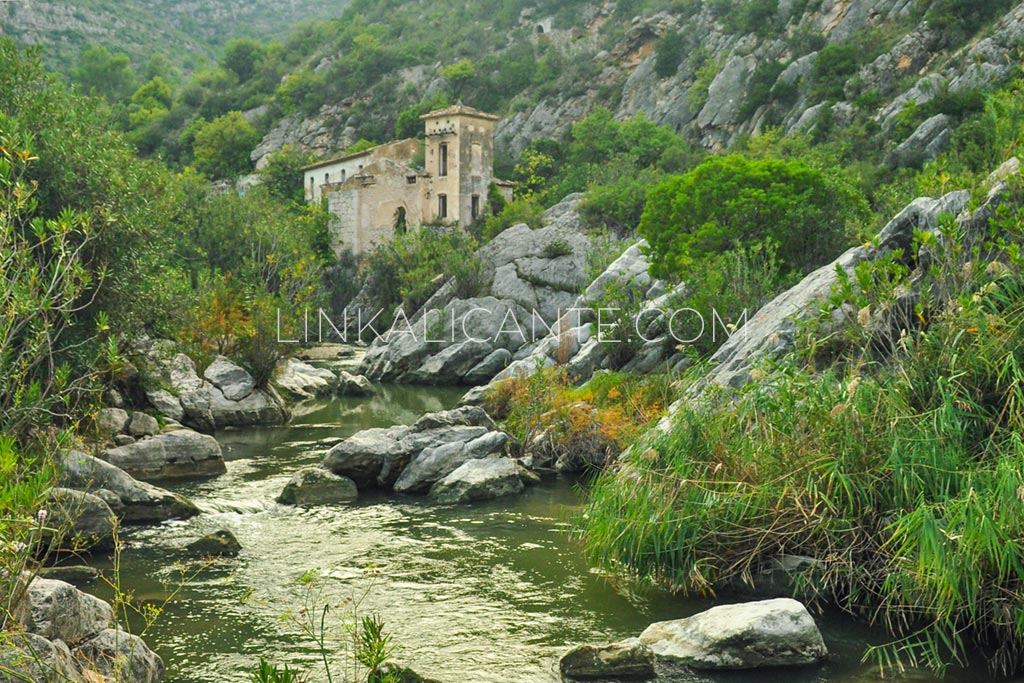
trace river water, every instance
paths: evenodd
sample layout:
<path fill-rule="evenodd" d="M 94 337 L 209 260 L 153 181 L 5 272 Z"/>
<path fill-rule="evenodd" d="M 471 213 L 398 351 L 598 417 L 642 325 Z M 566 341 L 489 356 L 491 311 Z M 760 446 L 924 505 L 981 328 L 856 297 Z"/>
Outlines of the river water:
<path fill-rule="evenodd" d="M 331 606 L 326 622 L 331 653 L 339 654 L 334 681 L 339 683 L 345 662 L 343 621 L 357 602 L 360 614 L 380 613 L 396 647 L 393 659 L 443 683 L 545 683 L 558 681 L 557 659 L 570 645 L 634 637 L 652 621 L 684 617 L 709 607 L 709 602 L 684 599 L 615 582 L 589 568 L 569 531 L 582 502 L 578 483 L 568 479 L 548 480 L 521 496 L 465 507 L 433 506 L 416 497 L 363 495 L 356 504 L 305 509 L 279 506 L 274 501 L 294 470 L 319 463 L 330 445 L 364 428 L 412 422 L 424 413 L 454 406 L 460 391 L 384 386 L 380 395 L 370 399 L 340 399 L 301 406 L 289 426 L 228 431 L 217 434 L 227 461 L 227 473 L 214 479 L 172 486 L 198 504 L 204 513 L 193 520 L 125 530 L 120 575 L 135 604 L 163 605 L 163 612 L 144 637 L 167 663 L 167 683 L 242 683 L 260 656 L 309 671 L 311 683 L 326 681 L 318 649 L 298 625 L 304 605 Z M 879 642 L 884 636 L 835 614 L 818 617 L 834 660 L 821 666 L 784 673 L 788 683 L 878 681 L 874 669 L 858 662 L 866 642 Z M 190 541 L 219 528 L 234 532 L 243 548 L 239 557 L 204 567 L 189 562 L 182 548 Z M 675 681 L 779 681 L 779 672 L 708 676 L 680 675 Z M 945 680 L 984 680 L 984 676 L 960 672 Z"/>

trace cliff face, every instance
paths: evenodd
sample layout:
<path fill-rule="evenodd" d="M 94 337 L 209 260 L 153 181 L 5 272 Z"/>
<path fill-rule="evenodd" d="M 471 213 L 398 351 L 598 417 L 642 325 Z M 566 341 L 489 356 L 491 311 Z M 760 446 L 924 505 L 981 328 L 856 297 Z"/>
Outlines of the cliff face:
<path fill-rule="evenodd" d="M 758 133 L 768 126 L 781 126 L 785 131 L 809 130 L 817 124 L 827 106 L 835 123 L 841 125 L 851 119 L 855 108 L 870 107 L 886 132 L 910 100 L 922 106 L 944 91 L 955 94 L 989 86 L 1009 76 L 1016 63 L 1016 51 L 1024 45 L 1024 4 L 1018 4 L 994 22 L 987 33 L 957 45 L 922 18 L 921 3 L 915 0 L 827 0 L 817 3 L 780 2 L 772 23 L 781 28 L 763 36 L 757 32 L 735 33 L 711 9 L 712 3 L 701 3 L 697 13 L 686 18 L 666 12 L 636 18 L 615 50 L 595 55 L 603 71 L 588 92 L 569 98 L 552 97 L 506 118 L 498 129 L 498 140 L 516 153 L 533 138 L 558 136 L 591 107 L 602 103 L 610 90 L 618 96 L 616 118 L 625 118 L 641 112 L 654 121 L 680 131 L 689 130 L 710 150 L 728 148 L 739 136 Z M 829 45 L 848 44 L 859 39 L 865 48 L 885 47 L 876 58 L 841 79 L 842 93 L 838 100 L 825 105 L 814 93 L 815 61 Z M 682 59 L 672 76 L 659 77 L 655 47 L 663 37 L 683 43 Z M 601 24 L 595 20 L 586 30 L 594 31 Z M 795 11 L 797 4 L 807 7 L 801 14 Z"/>

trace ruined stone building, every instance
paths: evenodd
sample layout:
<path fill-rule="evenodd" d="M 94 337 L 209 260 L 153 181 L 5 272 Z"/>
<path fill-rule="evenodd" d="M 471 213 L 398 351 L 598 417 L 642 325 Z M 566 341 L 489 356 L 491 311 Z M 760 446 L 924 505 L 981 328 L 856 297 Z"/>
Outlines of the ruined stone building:
<path fill-rule="evenodd" d="M 431 223 L 468 225 L 483 214 L 490 184 L 494 182 L 506 199 L 511 199 L 511 183 L 493 179 L 493 132 L 498 117 L 460 104 L 423 115 L 426 140 L 408 139 L 384 144 L 359 152 L 321 161 L 303 168 L 306 200 L 312 203 L 327 199 L 327 207 L 334 217 L 331 224 L 332 245 L 338 254 L 349 248 L 357 256 L 413 226 Z"/>

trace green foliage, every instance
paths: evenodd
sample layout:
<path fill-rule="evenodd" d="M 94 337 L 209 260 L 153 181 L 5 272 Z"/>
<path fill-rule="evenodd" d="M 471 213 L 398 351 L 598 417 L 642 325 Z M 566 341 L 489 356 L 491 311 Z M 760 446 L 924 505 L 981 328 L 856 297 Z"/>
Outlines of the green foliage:
<path fill-rule="evenodd" d="M 675 75 L 684 56 L 685 45 L 681 35 L 674 33 L 670 33 L 660 38 L 655 45 L 655 73 L 661 78 L 667 78 Z"/>
<path fill-rule="evenodd" d="M 651 190 L 640 222 L 639 231 L 650 243 L 652 274 L 676 281 L 704 256 L 725 251 L 737 242 L 746 244 L 767 239 L 779 245 L 778 256 L 787 269 L 804 271 L 834 258 L 850 240 L 850 222 L 866 214 L 866 203 L 854 190 L 840 180 L 822 173 L 797 160 L 748 159 L 740 155 L 710 158 L 688 174 L 669 178 Z"/>
<path fill-rule="evenodd" d="M 343 153 L 347 155 L 350 154 L 355 154 L 375 147 L 378 144 L 364 138 L 361 138 L 345 149 Z"/>
<path fill-rule="evenodd" d="M 840 100 L 844 98 L 844 86 L 847 80 L 856 72 L 860 65 L 861 54 L 857 46 L 851 43 L 838 44 L 834 43 L 822 48 L 814 62 L 811 79 L 811 96 L 819 100 Z"/>
<path fill-rule="evenodd" d="M 944 38 L 946 44 L 952 45 L 969 39 L 988 22 L 1001 15 L 1013 6 L 1012 0 L 934 0 L 929 6 L 926 18 L 929 22 Z"/>
<path fill-rule="evenodd" d="M 994 241 L 973 251 L 948 220 L 939 235 L 922 233 L 914 262 L 922 264 L 933 287 L 914 317 L 926 324 L 907 328 L 884 361 L 874 364 L 870 328 L 842 362 L 826 370 L 805 369 L 792 357 L 773 369 L 754 369 L 751 384 L 734 400 L 683 403 L 669 435 L 655 435 L 633 448 L 617 472 L 604 473 L 594 488 L 582 523 L 593 558 L 606 567 L 661 581 L 680 590 L 704 594 L 747 582 L 780 555 L 807 555 L 821 562 L 795 576 L 797 589 L 832 600 L 852 613 L 869 613 L 894 632 L 895 640 L 866 653 L 885 670 L 927 666 L 941 672 L 949 661 L 963 662 L 969 653 L 987 652 L 992 668 L 1006 674 L 1020 668 L 1024 629 L 1018 620 L 1005 618 L 1024 607 L 1024 519 L 1019 498 L 1022 485 L 1020 429 L 1024 426 L 1024 341 L 1016 332 L 1024 322 L 1024 274 L 1019 247 L 1021 219 L 1019 209 L 1005 210 Z M 863 282 L 888 281 L 872 298 L 883 301 L 907 287 L 910 272 L 895 275 L 885 262 L 858 275 Z M 833 304 L 847 298 L 842 289 Z M 871 313 L 859 317 L 870 326 Z"/>
<path fill-rule="evenodd" d="M 482 284 L 482 265 L 474 255 L 478 245 L 473 237 L 459 229 L 449 230 L 424 226 L 395 237 L 391 242 L 377 246 L 367 257 L 364 275 L 367 290 L 371 295 L 373 309 L 384 311 L 383 317 L 390 325 L 391 317 L 399 306 L 410 318 L 439 287 L 438 277 L 455 279 L 455 297 L 468 298 L 479 295 Z"/>
<path fill-rule="evenodd" d="M 705 105 L 709 96 L 709 87 L 717 75 L 722 65 L 718 60 L 712 59 L 705 49 L 701 49 L 691 55 L 691 59 L 697 61 L 699 65 L 695 68 L 695 80 L 688 90 L 688 105 L 691 113 L 698 113 Z"/>
<path fill-rule="evenodd" d="M 652 169 L 644 169 L 634 175 L 624 175 L 613 182 L 593 186 L 579 206 L 580 215 L 588 229 L 604 229 L 618 236 L 622 236 L 634 233 L 639 224 L 647 196 L 648 189 L 661 180 L 662 176 Z"/>
<path fill-rule="evenodd" d="M 261 657 L 258 665 L 250 672 L 249 677 L 250 683 L 301 683 L 306 680 L 305 676 L 296 670 L 290 669 L 286 664 L 282 670 L 277 666 L 271 664 Z"/>
<path fill-rule="evenodd" d="M 194 164 L 198 170 L 215 178 L 230 178 L 246 172 L 251 168 L 250 154 L 252 150 L 261 139 L 259 132 L 245 119 L 241 113 L 236 111 L 223 115 L 204 125 L 196 132 L 193 148 Z"/>
<path fill-rule="evenodd" d="M 93 45 L 83 51 L 78 61 L 78 65 L 72 73 L 72 81 L 82 93 L 106 98 L 110 103 L 128 98 L 135 86 L 135 76 L 131 68 L 128 55 L 121 53 L 112 53 L 100 45 Z"/>
<path fill-rule="evenodd" d="M 452 97 L 456 100 L 460 100 L 466 92 L 473 79 L 476 75 L 476 70 L 472 62 L 468 59 L 464 59 L 439 69 L 439 75 L 447 81 Z"/>
<path fill-rule="evenodd" d="M 240 82 L 245 82 L 249 80 L 255 75 L 260 62 L 264 55 L 265 49 L 260 43 L 251 39 L 233 39 L 226 44 L 221 62 L 222 66 L 236 74 Z"/>
<path fill-rule="evenodd" d="M 517 224 L 524 223 L 534 229 L 542 227 L 542 218 L 544 209 L 534 197 L 517 198 L 507 204 L 497 213 L 485 218 L 482 229 L 482 238 L 486 243 L 505 230 Z"/>
<path fill-rule="evenodd" d="M 713 0 L 709 4 L 713 13 L 721 20 L 729 31 L 739 34 L 747 34 L 752 33 L 764 37 L 778 29 L 778 0 L 741 0 L 737 2 L 733 0 Z"/>
<path fill-rule="evenodd" d="M 266 165 L 258 172 L 264 186 L 269 193 L 283 200 L 299 204 L 303 203 L 305 196 L 305 189 L 303 185 L 303 175 L 301 169 L 316 160 L 315 155 L 308 151 L 302 152 L 289 145 L 284 146 L 268 156 Z"/>

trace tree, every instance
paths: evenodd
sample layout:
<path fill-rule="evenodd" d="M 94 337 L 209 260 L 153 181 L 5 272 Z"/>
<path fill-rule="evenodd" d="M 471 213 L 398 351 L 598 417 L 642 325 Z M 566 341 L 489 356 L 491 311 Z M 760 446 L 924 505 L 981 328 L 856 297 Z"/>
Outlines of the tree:
<path fill-rule="evenodd" d="M 303 186 L 303 175 L 300 169 L 316 160 L 316 155 L 308 151 L 299 151 L 290 145 L 286 145 L 268 157 L 266 165 L 259 171 L 264 186 L 272 194 L 282 199 L 301 204 L 305 197 L 305 190 Z"/>
<path fill-rule="evenodd" d="M 233 111 L 217 118 L 201 127 L 196 134 L 193 146 L 194 163 L 197 169 L 213 178 L 223 178 L 232 177 L 248 171 L 251 167 L 250 153 L 260 140 L 259 132 L 244 118 L 241 112 Z"/>
<path fill-rule="evenodd" d="M 78 87 L 79 91 L 85 94 L 105 97 L 111 103 L 123 100 L 131 94 L 135 83 L 135 76 L 131 69 L 129 56 L 123 53 L 113 53 L 98 44 L 85 49 L 80 56 L 79 63 L 72 73 L 72 82 Z"/>
<path fill-rule="evenodd" d="M 251 39 L 233 39 L 227 43 L 221 63 L 225 68 L 235 73 L 238 77 L 239 82 L 243 83 L 251 79 L 255 74 L 264 53 L 264 47 L 256 41 Z"/>
<path fill-rule="evenodd" d="M 444 67 L 440 70 L 439 75 L 448 82 L 451 93 L 456 100 L 460 99 L 466 91 L 476 74 L 476 70 L 472 62 L 468 59 L 463 59 L 459 61 Z"/>
<path fill-rule="evenodd" d="M 836 257 L 849 240 L 848 227 L 853 220 L 866 214 L 866 203 L 860 195 L 847 185 L 810 167 L 798 160 L 751 159 L 736 154 L 722 157 L 712 157 L 687 174 L 668 178 L 649 191 L 638 232 L 650 243 L 651 271 L 655 276 L 679 280 L 698 259 L 728 250 L 736 244 L 770 241 L 779 245 L 778 256 L 787 268 L 803 271 Z"/>

